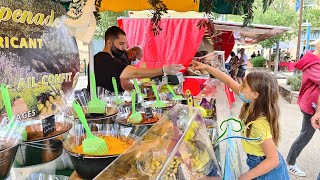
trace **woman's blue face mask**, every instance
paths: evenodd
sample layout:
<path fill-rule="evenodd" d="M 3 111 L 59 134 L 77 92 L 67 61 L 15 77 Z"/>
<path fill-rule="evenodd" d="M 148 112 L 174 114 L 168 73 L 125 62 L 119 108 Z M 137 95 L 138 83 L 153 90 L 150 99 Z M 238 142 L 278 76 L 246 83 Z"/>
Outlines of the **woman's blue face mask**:
<path fill-rule="evenodd" d="M 249 99 L 245 99 L 245 98 L 244 94 L 239 91 L 239 98 L 245 103 L 249 103 L 253 101 Z"/>

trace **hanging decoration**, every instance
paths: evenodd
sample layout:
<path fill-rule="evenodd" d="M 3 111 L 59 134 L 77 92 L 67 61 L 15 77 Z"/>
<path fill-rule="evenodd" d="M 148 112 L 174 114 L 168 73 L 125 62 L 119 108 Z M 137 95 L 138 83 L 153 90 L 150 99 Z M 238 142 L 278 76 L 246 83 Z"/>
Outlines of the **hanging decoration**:
<path fill-rule="evenodd" d="M 67 13 L 67 18 L 64 25 L 68 26 L 69 30 L 69 34 L 74 36 L 85 43 L 89 43 L 94 35 L 96 28 L 96 20 L 94 14 L 96 10 L 95 5 L 95 0 L 72 0 L 69 7 L 69 11 Z"/>
<path fill-rule="evenodd" d="M 152 16 L 151 21 L 152 27 L 151 29 L 154 35 L 158 35 L 160 30 L 161 32 L 162 30 L 162 29 L 159 25 L 160 19 L 161 21 L 161 15 L 162 17 L 164 13 L 167 13 L 167 7 L 163 2 L 162 0 L 148 0 L 148 2 L 152 7 Z"/>

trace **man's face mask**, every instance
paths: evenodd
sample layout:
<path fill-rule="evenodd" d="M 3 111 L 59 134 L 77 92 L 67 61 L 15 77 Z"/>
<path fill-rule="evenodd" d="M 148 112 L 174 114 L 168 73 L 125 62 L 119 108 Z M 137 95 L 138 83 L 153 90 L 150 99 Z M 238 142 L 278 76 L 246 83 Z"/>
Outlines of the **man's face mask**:
<path fill-rule="evenodd" d="M 113 55 L 116 57 L 121 57 L 125 55 L 126 51 L 116 48 L 114 44 L 112 44 L 111 50 Z"/>
<path fill-rule="evenodd" d="M 134 65 L 138 63 L 139 61 L 140 60 L 136 58 L 134 61 L 131 61 L 131 65 Z"/>

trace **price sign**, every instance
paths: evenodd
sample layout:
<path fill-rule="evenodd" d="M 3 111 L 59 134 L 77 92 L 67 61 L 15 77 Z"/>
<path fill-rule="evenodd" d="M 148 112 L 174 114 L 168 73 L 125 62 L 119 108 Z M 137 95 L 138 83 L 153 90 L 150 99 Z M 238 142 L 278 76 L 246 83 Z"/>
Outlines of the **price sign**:
<path fill-rule="evenodd" d="M 150 107 L 148 108 L 146 108 L 145 114 L 147 119 L 154 117 L 153 116 L 152 108 Z"/>
<path fill-rule="evenodd" d="M 51 116 L 50 116 L 42 120 L 42 124 L 43 132 L 44 137 L 48 136 L 50 133 L 54 132 L 56 128 L 55 123 L 55 116 L 53 115 Z"/>

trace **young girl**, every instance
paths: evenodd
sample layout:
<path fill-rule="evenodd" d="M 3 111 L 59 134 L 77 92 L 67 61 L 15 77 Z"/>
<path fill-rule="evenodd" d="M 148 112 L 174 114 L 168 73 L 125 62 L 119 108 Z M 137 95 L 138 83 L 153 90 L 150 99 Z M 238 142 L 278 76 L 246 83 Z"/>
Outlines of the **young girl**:
<path fill-rule="evenodd" d="M 272 75 L 267 72 L 251 72 L 245 77 L 243 83 L 239 84 L 229 76 L 219 70 L 199 62 L 193 61 L 193 68 L 197 70 L 205 70 L 218 79 L 229 86 L 240 98 L 244 102 L 239 116 L 246 128 L 243 133 L 244 137 L 255 138 L 261 138 L 257 141 L 250 141 L 242 140 L 242 144 L 244 149 L 247 154 L 247 165 L 249 166 L 250 170 L 240 176 L 239 180 L 248 180 L 252 179 L 263 180 L 290 180 L 285 162 L 281 154 L 277 152 L 277 147 L 279 140 L 279 108 L 278 104 L 279 92 L 277 81 Z"/>

